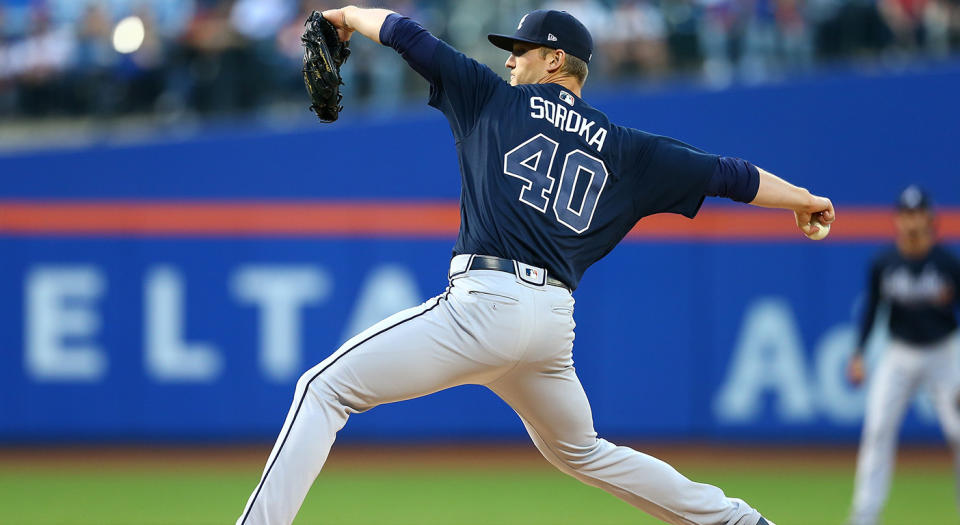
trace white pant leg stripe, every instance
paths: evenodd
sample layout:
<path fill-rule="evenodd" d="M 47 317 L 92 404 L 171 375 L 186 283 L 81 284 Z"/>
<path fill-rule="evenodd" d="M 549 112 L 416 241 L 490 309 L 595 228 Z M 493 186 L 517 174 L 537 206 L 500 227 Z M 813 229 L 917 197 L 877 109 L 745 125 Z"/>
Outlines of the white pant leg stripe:
<path fill-rule="evenodd" d="M 289 423 L 283 431 L 283 438 L 276 452 L 269 461 L 269 465 L 265 471 L 253 495 L 248 503 L 241 521 L 241 525 L 245 524 L 256 500 L 268 476 L 281 452 L 302 405 L 307 391 L 314 380 L 346 354 L 375 337 L 393 328 L 427 313 L 437 307 L 442 300 L 446 300 L 449 295 L 451 285 L 443 295 L 438 297 L 435 303 L 428 307 L 424 306 L 422 310 L 410 316 L 363 338 L 362 333 L 347 342 L 349 343 L 357 339 L 361 339 L 350 347 L 346 344 L 340 350 L 327 358 L 314 368 L 320 368 L 304 386 L 303 390 L 297 393 L 300 399 Z"/>

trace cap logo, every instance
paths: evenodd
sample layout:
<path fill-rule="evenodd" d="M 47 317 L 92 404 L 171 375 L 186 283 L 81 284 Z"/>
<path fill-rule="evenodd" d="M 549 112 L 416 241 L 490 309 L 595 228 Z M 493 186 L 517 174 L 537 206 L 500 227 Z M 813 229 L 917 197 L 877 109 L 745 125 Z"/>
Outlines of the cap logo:
<path fill-rule="evenodd" d="M 551 33 L 548 33 L 547 40 L 550 41 L 556 41 L 558 40 L 556 36 Z"/>
<path fill-rule="evenodd" d="M 903 203 L 908 207 L 913 208 L 917 207 L 922 203 L 923 196 L 920 190 L 915 186 L 910 186 L 903 192 L 902 199 Z"/>
<path fill-rule="evenodd" d="M 517 28 L 518 32 L 522 27 L 525 20 L 529 14 L 530 13 L 526 14 L 522 17 L 518 26 Z"/>

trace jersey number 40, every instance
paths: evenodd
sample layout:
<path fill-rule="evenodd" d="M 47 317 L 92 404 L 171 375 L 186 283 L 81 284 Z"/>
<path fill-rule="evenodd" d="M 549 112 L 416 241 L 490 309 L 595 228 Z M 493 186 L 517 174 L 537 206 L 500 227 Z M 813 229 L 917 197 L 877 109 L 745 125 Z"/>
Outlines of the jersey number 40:
<path fill-rule="evenodd" d="M 608 177 L 608 172 L 603 161 L 577 149 L 566 154 L 563 159 L 559 184 L 552 208 L 557 221 L 579 234 L 589 229 L 598 202 Z M 554 191 L 555 179 L 552 174 L 559 144 L 542 134 L 538 134 L 505 154 L 504 161 L 504 174 L 524 181 L 518 200 L 545 214 Z M 583 193 L 577 196 L 579 187 Z"/>

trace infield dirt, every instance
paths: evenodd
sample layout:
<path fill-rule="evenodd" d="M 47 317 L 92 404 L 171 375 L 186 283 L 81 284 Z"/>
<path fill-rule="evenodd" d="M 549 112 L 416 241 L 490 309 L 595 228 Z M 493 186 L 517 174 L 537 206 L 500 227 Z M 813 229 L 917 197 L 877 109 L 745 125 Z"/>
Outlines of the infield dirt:
<path fill-rule="evenodd" d="M 131 465 L 161 469 L 204 466 L 219 468 L 249 468 L 251 464 L 263 464 L 273 444 L 264 443 L 247 445 L 157 445 L 79 445 L 42 447 L 32 446 L 11 446 L 0 448 L 0 465 L 11 467 L 19 466 L 82 467 L 94 465 L 100 468 L 120 468 Z M 348 444 L 334 447 L 326 468 L 471 468 L 551 468 L 532 445 L 510 444 L 443 444 L 423 445 L 364 445 Z M 679 467 L 722 467 L 728 465 L 767 467 L 779 466 L 819 468 L 853 467 L 856 455 L 855 447 L 817 446 L 750 446 L 691 444 L 630 443 L 633 448 Z M 898 453 L 898 464 L 919 467 L 939 467 L 950 461 L 950 455 L 945 446 L 901 447 Z"/>

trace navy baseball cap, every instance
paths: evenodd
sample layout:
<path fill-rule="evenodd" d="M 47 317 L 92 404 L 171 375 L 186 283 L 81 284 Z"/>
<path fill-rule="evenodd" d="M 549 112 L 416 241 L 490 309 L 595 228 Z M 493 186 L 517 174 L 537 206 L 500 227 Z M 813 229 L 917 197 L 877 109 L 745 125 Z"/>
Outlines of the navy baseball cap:
<path fill-rule="evenodd" d="M 514 35 L 491 34 L 487 36 L 491 43 L 497 47 L 512 52 L 514 43 L 519 42 L 534 44 L 554 49 L 560 49 L 588 63 L 592 57 L 593 47 L 593 40 L 591 34 L 581 22 L 565 11 L 547 10 L 536 10 L 527 14 L 522 18 Z"/>
<path fill-rule="evenodd" d="M 898 198 L 896 206 L 898 211 L 930 210 L 931 206 L 931 200 L 929 196 L 923 189 L 916 185 L 910 185 L 902 191 Z"/>

